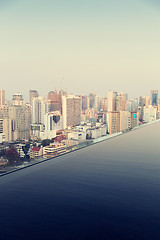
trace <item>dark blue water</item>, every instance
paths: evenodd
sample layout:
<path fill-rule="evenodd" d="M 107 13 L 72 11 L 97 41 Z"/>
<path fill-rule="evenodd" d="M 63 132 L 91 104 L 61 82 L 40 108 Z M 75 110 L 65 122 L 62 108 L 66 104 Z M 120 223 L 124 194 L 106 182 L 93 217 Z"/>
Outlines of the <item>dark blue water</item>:
<path fill-rule="evenodd" d="M 7 239 L 52 239 L 57 240 L 106 239 L 126 240 L 135 239 L 160 240 L 160 122 L 149 126 L 145 127 L 118 137 L 91 146 L 38 165 L 4 176 L 0 178 L 0 240 Z"/>

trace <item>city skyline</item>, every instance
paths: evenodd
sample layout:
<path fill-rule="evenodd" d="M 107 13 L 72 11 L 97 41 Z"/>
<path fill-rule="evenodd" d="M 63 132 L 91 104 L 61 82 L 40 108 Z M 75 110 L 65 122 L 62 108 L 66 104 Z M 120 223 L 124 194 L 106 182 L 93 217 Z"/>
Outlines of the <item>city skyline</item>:
<path fill-rule="evenodd" d="M 1 84 L 1 89 L 8 89 L 7 98 L 11 97 L 16 92 L 22 92 L 25 98 L 28 97 L 28 91 L 31 89 L 41 89 L 40 95 L 46 95 L 50 89 L 56 88 L 60 84 L 62 89 L 66 89 L 77 94 L 89 94 L 89 92 L 95 92 L 99 95 L 105 96 L 105 92 L 110 89 L 128 93 L 131 98 L 141 95 L 146 95 L 152 89 L 160 89 L 160 73 L 158 64 L 160 52 L 159 48 L 160 36 L 159 24 L 160 18 L 160 6 L 159 2 L 155 0 L 149 1 L 129 1 L 124 0 L 120 1 L 91 1 L 87 0 L 83 1 L 67 1 L 62 3 L 55 1 L 34 1 L 23 1 L 11 0 L 0 4 L 1 40 L 1 54 L 0 58 L 1 66 L 0 72 Z M 24 92 L 24 83 L 26 92 Z"/>
<path fill-rule="evenodd" d="M 89 97 L 90 94 L 93 94 L 98 97 L 104 98 L 108 98 L 108 93 L 114 91 L 112 92 L 123 94 L 127 94 L 128 98 L 128 99 L 132 100 L 133 99 L 138 99 L 141 97 L 149 97 L 151 100 L 152 92 L 153 91 L 157 91 L 159 94 L 159 90 L 157 89 L 150 89 L 149 92 L 148 91 L 146 95 L 139 94 L 141 95 L 137 96 L 139 95 L 132 96 L 134 97 L 129 96 L 128 92 L 126 91 L 119 91 L 117 88 L 116 90 L 112 89 L 106 89 L 106 94 L 102 95 L 98 94 L 97 93 L 96 91 L 92 92 L 89 92 L 85 94 L 79 92 L 79 93 L 69 91 L 67 92 L 63 89 L 55 89 L 55 87 L 52 91 L 52 89 L 47 90 L 49 91 L 44 94 L 46 95 L 42 95 L 40 89 L 30 89 L 27 93 L 22 90 L 21 92 L 17 91 L 11 92 L 13 93 L 9 95 L 7 91 L 7 89 L 1 89 L 0 91 L 4 91 L 4 95 L 5 101 L 13 101 L 14 97 L 14 95 L 18 95 L 17 94 L 22 96 L 23 100 L 26 103 L 31 103 L 30 94 L 32 91 L 37 93 L 39 95 L 34 96 L 34 98 L 38 98 L 38 96 L 42 98 L 47 100 L 49 95 L 53 93 L 60 94 L 60 92 L 66 92 L 67 95 L 82 96 L 80 97 L 85 96 Z M 160 99 L 159 97 L 158 99 Z"/>

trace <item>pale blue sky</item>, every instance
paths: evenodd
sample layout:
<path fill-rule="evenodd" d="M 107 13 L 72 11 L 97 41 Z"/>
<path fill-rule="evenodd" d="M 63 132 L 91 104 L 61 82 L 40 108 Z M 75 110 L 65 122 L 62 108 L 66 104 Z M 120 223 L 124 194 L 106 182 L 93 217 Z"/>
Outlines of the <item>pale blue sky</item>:
<path fill-rule="evenodd" d="M 13 93 L 20 91 L 26 97 L 30 89 L 36 89 L 45 97 L 48 91 L 60 86 L 59 83 L 63 77 L 62 87 L 70 92 L 86 94 L 90 92 L 95 92 L 101 95 L 106 96 L 109 89 L 128 92 L 130 97 L 150 94 L 150 89 L 160 89 L 160 0 L 154 0 L 63 0 L 59 1 L 51 0 L 12 0 L 0 1 L 0 74 L 1 84 L 0 89 L 6 89 L 7 97 L 11 97 Z"/>

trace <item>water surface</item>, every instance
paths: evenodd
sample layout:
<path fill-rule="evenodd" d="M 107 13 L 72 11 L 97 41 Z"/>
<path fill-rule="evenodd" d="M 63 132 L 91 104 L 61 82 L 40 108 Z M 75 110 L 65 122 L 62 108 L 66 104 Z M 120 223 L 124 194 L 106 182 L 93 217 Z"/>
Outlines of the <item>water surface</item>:
<path fill-rule="evenodd" d="M 97 239 L 121 239 L 125 240 L 136 239 L 160 239 L 160 144 L 160 123 L 154 124 L 88 147 L 40 164 L 27 168 L 0 178 L 0 224 L 1 228 L 0 235 L 0 239 L 61 239 L 65 240 Z"/>

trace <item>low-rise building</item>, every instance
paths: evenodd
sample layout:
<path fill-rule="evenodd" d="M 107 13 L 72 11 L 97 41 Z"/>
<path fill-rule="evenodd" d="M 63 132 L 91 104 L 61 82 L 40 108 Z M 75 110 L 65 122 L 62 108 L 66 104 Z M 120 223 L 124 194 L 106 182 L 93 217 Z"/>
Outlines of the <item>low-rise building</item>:
<path fill-rule="evenodd" d="M 58 143 L 52 143 L 48 146 L 43 147 L 43 156 L 46 157 L 56 156 L 58 155 L 66 152 L 66 145 L 64 143 L 60 143 L 56 142 Z"/>
<path fill-rule="evenodd" d="M 33 159 L 39 157 L 43 155 L 43 147 L 33 147 L 30 152 L 30 158 Z"/>

